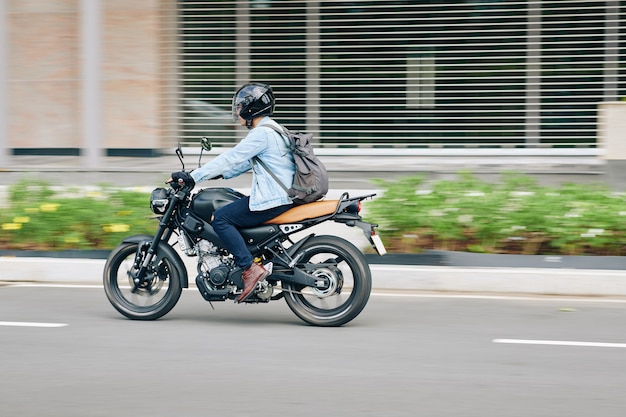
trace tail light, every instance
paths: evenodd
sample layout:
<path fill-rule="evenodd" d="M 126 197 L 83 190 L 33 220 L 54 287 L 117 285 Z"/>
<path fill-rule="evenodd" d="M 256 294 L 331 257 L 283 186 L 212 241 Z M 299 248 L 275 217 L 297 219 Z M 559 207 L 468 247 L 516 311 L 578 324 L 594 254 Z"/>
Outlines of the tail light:
<path fill-rule="evenodd" d="M 345 212 L 353 213 L 354 214 L 358 214 L 361 210 L 361 201 L 355 201 L 345 208 Z"/>

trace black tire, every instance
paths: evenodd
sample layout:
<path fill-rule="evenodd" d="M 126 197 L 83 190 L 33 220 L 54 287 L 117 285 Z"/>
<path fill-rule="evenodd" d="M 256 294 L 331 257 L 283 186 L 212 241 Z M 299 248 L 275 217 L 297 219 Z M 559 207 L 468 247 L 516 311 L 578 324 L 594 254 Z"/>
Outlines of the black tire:
<path fill-rule="evenodd" d="M 299 259 L 296 267 L 303 268 L 306 272 L 329 281 L 327 288 L 319 289 L 283 282 L 284 297 L 291 310 L 304 321 L 310 324 L 320 326 L 342 326 L 357 317 L 367 304 L 371 290 L 371 272 L 368 264 L 363 254 L 351 243 L 341 238 L 333 236 L 315 236 L 302 246 L 293 257 Z"/>
<path fill-rule="evenodd" d="M 182 292 L 182 287 L 179 274 L 174 261 L 165 257 L 160 260 L 148 274 L 152 279 L 134 293 L 130 290 L 134 287 L 129 272 L 134 269 L 133 265 L 138 247 L 137 243 L 121 244 L 110 253 L 105 265 L 103 282 L 106 295 L 113 307 L 123 315 L 134 320 L 155 320 L 165 315 L 177 304 Z"/>

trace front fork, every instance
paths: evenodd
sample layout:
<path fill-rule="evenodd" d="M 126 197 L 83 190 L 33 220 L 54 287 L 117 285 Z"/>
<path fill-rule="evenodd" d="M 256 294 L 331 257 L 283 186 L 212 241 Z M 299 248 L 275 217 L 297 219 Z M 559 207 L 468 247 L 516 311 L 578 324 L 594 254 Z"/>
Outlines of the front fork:
<path fill-rule="evenodd" d="M 143 288 L 146 283 L 152 279 L 148 277 L 148 273 L 151 269 L 150 266 L 156 256 L 159 244 L 163 241 L 168 242 L 174 230 L 169 227 L 170 220 L 176 207 L 177 207 L 179 202 L 185 198 L 185 190 L 181 190 L 172 197 L 172 201 L 168 206 L 164 215 L 160 218 L 158 230 L 151 242 L 144 242 L 138 246 L 135 258 L 134 267 L 137 273 L 129 272 L 133 282 L 132 292 L 135 293 L 140 287 Z M 146 251 L 145 246 L 149 245 Z"/>

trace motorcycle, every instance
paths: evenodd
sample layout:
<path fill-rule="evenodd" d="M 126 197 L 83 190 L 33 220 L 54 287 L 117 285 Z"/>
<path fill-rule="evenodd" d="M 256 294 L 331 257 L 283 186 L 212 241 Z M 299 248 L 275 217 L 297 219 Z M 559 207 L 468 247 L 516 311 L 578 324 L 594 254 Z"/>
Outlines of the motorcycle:
<path fill-rule="evenodd" d="M 197 257 L 197 274 L 195 284 L 204 299 L 210 303 L 236 299 L 243 289 L 242 269 L 237 266 L 211 225 L 212 214 L 218 209 L 242 197 L 242 194 L 230 188 L 206 188 L 193 193 L 193 187 L 171 183 L 169 188 L 158 187 L 152 192 L 150 206 L 160 223 L 154 236 L 138 235 L 126 237 L 109 255 L 105 264 L 103 280 L 106 296 L 116 310 L 128 318 L 136 320 L 153 320 L 161 318 L 175 307 L 184 289 L 189 287 L 188 273 L 175 244 L 185 256 Z M 361 202 L 376 194 L 351 197 L 345 192 L 338 200 L 324 200 L 297 206 L 260 226 L 239 229 L 256 261 L 271 272 L 267 278 L 259 282 L 253 292 L 243 303 L 266 303 L 283 298 L 293 313 L 305 322 L 317 326 L 342 326 L 357 317 L 367 304 L 371 290 L 371 272 L 364 254 L 350 242 L 338 236 L 309 234 L 296 241 L 293 235 L 316 225 L 330 221 L 362 229 L 367 239 L 380 256 L 385 255 L 385 248 L 375 229 L 378 225 L 365 222 L 360 215 Z M 211 149 L 210 141 L 203 137 L 198 165 L 201 165 L 202 151 Z M 184 171 L 183 153 L 180 146 L 175 150 Z"/>

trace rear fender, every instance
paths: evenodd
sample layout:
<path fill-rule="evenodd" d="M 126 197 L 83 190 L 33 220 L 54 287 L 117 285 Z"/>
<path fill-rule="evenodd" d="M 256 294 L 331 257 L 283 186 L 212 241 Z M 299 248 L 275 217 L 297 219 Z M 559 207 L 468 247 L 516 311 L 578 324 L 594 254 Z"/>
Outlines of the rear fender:
<path fill-rule="evenodd" d="M 188 275 L 184 263 L 179 255 L 174 249 L 173 247 L 162 241 L 159 245 L 157 252 L 157 260 L 165 258 L 171 259 L 178 273 L 183 288 L 188 288 Z M 133 235 L 123 239 L 122 243 L 134 243 L 139 244 L 152 242 L 155 237 L 148 235 Z"/>
<path fill-rule="evenodd" d="M 293 257 L 295 253 L 297 253 L 303 245 L 307 242 L 313 237 L 316 235 L 313 233 L 305 237 L 300 240 L 287 249 L 287 253 L 288 253 L 290 257 Z M 291 268 L 294 265 L 290 265 Z"/>

